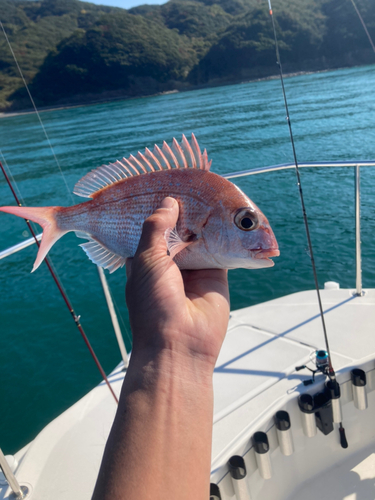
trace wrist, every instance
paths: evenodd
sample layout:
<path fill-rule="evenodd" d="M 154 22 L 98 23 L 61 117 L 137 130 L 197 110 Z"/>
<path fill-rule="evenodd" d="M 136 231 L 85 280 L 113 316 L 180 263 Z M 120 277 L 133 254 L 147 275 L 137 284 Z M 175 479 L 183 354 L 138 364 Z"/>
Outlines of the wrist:
<path fill-rule="evenodd" d="M 198 384 L 202 390 L 206 385 L 211 391 L 212 385 L 212 377 L 215 363 L 213 359 L 195 353 L 180 347 L 164 346 L 150 346 L 133 348 L 130 359 L 127 377 L 137 383 L 145 387 L 151 386 L 157 381 L 163 381 L 167 383 L 171 379 L 187 386 L 191 385 L 196 388 Z"/>

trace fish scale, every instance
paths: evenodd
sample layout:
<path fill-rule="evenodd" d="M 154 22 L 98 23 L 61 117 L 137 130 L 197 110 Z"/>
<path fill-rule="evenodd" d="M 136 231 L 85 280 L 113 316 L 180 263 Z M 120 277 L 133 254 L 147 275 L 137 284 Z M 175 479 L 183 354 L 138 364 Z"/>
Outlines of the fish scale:
<path fill-rule="evenodd" d="M 279 255 L 277 243 L 267 219 L 257 206 L 236 186 L 227 180 L 211 172 L 206 150 L 202 153 L 193 134 L 190 144 L 184 135 L 180 144 L 174 139 L 171 147 L 164 143 L 161 149 L 156 145 L 152 152 L 146 148 L 145 152 L 102 166 L 85 175 L 76 185 L 74 192 L 92 200 L 70 207 L 1 207 L 0 211 L 10 213 L 33 220 L 43 227 L 43 237 L 33 271 L 39 266 L 51 247 L 64 234 L 72 230 L 89 242 L 80 245 L 94 263 L 113 272 L 124 265 L 128 257 L 134 256 L 141 236 L 143 223 L 157 208 L 166 196 L 174 197 L 179 205 L 179 218 L 175 228 L 171 228 L 166 235 L 166 246 L 170 255 L 181 269 L 229 268 L 250 268 L 270 267 L 274 263 L 268 258 Z"/>

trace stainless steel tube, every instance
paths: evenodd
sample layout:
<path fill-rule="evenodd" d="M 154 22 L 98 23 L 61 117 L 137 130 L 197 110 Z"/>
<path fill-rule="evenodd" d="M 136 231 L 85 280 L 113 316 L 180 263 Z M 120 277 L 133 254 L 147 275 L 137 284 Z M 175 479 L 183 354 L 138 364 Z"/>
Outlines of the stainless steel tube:
<path fill-rule="evenodd" d="M 294 451 L 293 441 L 292 436 L 290 419 L 289 414 L 285 411 L 278 411 L 275 416 L 275 422 L 277 434 L 278 441 L 281 453 L 286 456 L 290 456 Z"/>
<path fill-rule="evenodd" d="M 256 432 L 253 437 L 254 448 L 256 460 L 260 474 L 263 479 L 270 479 L 272 476 L 272 472 L 270 456 L 270 451 L 268 439 L 267 434 L 263 432 Z"/>
<path fill-rule="evenodd" d="M 213 483 L 210 483 L 210 500 L 220 500 L 222 499 L 221 495 L 220 490 L 217 484 Z"/>
<path fill-rule="evenodd" d="M 245 463 L 243 457 L 237 455 L 230 458 L 228 462 L 228 466 L 229 470 L 232 480 L 232 482 L 236 497 L 236 500 L 251 500 L 250 494 L 247 483 L 246 478 L 247 473 Z"/>
<path fill-rule="evenodd" d="M 342 415 L 341 402 L 339 398 L 337 399 L 332 399 L 332 403 L 333 421 L 335 423 L 341 423 L 343 419 L 342 420 Z"/>
<path fill-rule="evenodd" d="M 299 397 L 298 402 L 301 412 L 301 416 L 303 431 L 306 437 L 313 437 L 317 434 L 317 429 L 314 410 L 314 401 L 312 396 L 308 394 L 303 394 Z"/>
<path fill-rule="evenodd" d="M 331 398 L 333 418 L 333 423 L 342 423 L 342 416 L 341 399 L 340 401 L 341 396 L 341 392 L 340 387 L 337 381 L 330 380 L 326 382 L 326 386 L 329 392 Z"/>
<path fill-rule="evenodd" d="M 0 259 L 6 258 L 7 257 L 31 245 L 35 243 L 35 241 L 34 237 L 32 237 L 22 242 L 0 252 Z M 36 235 L 37 240 L 40 241 L 42 237 L 42 234 L 37 234 L 39 235 Z"/>
<path fill-rule="evenodd" d="M 355 171 L 355 221 L 356 243 L 356 295 L 361 296 L 362 294 L 362 280 L 361 257 L 361 245 L 360 222 L 360 166 L 356 164 Z"/>
<path fill-rule="evenodd" d="M 97 266 L 98 271 L 104 294 L 106 299 L 107 305 L 110 315 L 120 351 L 124 363 L 124 367 L 127 368 L 129 363 L 126 349 L 121 332 L 117 317 L 108 285 L 103 269 L 99 266 Z"/>
<path fill-rule="evenodd" d="M 353 369 L 351 372 L 352 388 L 354 404 L 358 410 L 365 410 L 368 406 L 366 388 L 366 374 L 363 370 L 359 369 Z"/>

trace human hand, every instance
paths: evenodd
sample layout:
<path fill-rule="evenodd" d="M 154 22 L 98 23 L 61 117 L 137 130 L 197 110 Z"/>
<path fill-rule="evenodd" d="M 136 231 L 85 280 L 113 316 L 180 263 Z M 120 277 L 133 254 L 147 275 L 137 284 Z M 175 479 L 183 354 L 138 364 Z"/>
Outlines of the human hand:
<path fill-rule="evenodd" d="M 229 296 L 226 270 L 216 269 L 189 271 L 181 271 L 167 253 L 166 230 L 175 227 L 179 212 L 178 203 L 172 198 L 165 198 L 160 207 L 145 221 L 139 245 L 134 258 L 127 261 L 127 271 L 128 279 L 126 289 L 126 296 L 133 335 L 133 356 L 146 352 L 168 350 L 179 355 L 200 360 L 211 370 L 213 369 L 227 329 L 229 314 Z"/>

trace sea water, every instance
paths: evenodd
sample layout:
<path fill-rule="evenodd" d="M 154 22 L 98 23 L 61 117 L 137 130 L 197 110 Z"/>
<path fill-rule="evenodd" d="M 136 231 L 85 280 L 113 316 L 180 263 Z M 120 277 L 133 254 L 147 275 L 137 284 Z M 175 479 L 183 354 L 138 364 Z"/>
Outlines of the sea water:
<path fill-rule="evenodd" d="M 41 116 L 64 176 L 60 172 L 36 115 L 28 114 L 0 119 L 0 148 L 25 204 L 30 206 L 69 205 L 86 200 L 70 194 L 76 182 L 93 168 L 152 146 L 194 132 L 202 148 L 207 148 L 213 171 L 220 174 L 293 161 L 291 146 L 279 79 L 87 106 L 43 112 Z M 49 422 L 100 382 L 100 376 L 72 319 L 45 265 L 30 275 L 36 252 L 35 245 L 0 261 L 0 385 L 1 407 L 0 445 L 5 453 L 13 453 L 31 440 Z M 285 83 L 297 153 L 299 161 L 375 160 L 375 65 L 287 78 Z M 259 270 L 234 270 L 229 273 L 232 310 L 314 287 L 298 191 L 294 171 L 280 171 L 235 180 L 268 217 L 280 246 L 281 256 L 275 259 L 275 267 Z M 310 169 L 300 171 L 315 255 L 320 288 L 327 281 L 338 281 L 341 287 L 355 288 L 354 168 Z M 52 263 L 107 374 L 121 360 L 96 268 L 77 245 L 83 242 L 71 233 L 62 238 L 50 252 Z M 375 168 L 361 168 L 361 194 L 363 278 L 364 287 L 375 287 Z M 124 269 L 107 276 L 128 349 L 132 343 L 124 297 L 125 273 Z M 12 216 L 0 213 L 0 251 L 30 237 L 25 221 Z M 11 205 L 15 202 L 4 180 L 0 175 L 0 205 Z M 356 332 L 342 332 L 352 336 Z"/>

